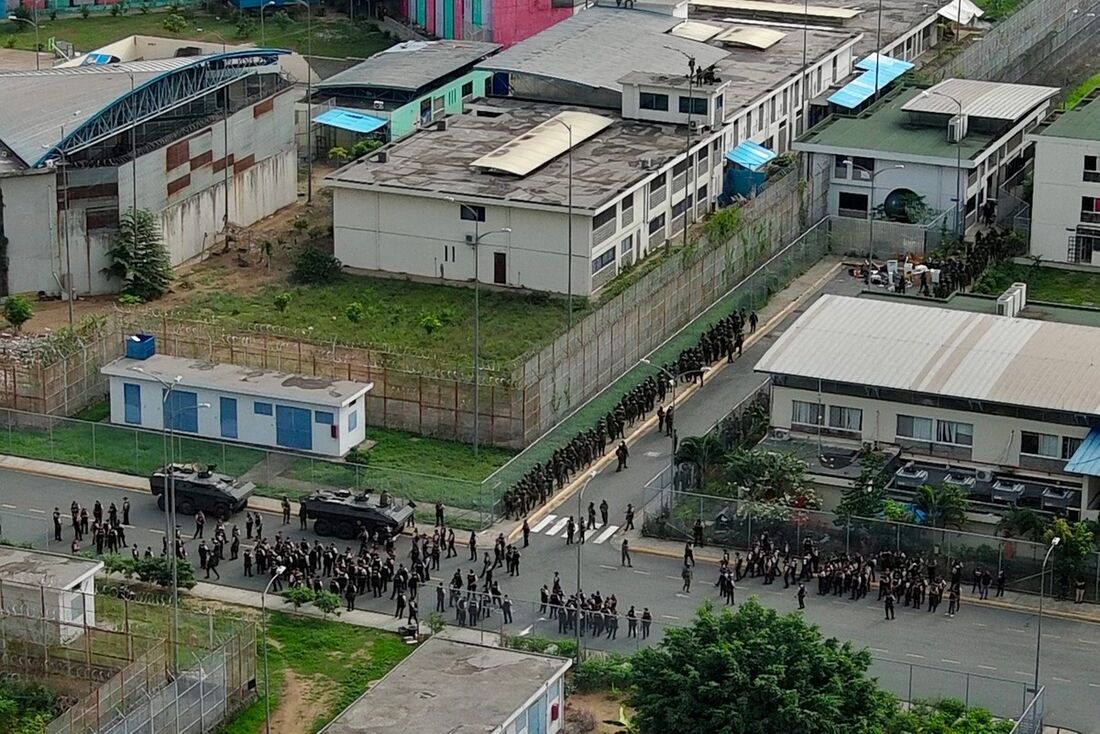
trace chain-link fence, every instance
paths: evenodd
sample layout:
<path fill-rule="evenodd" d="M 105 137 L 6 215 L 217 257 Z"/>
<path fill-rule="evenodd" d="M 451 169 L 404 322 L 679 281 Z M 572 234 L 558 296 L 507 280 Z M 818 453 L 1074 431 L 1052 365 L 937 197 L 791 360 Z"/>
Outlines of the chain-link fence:
<path fill-rule="evenodd" d="M 1040 734 L 1044 731 L 1043 718 L 1044 720 L 1045 687 L 1041 686 L 1037 692 L 1031 699 L 1026 707 L 1017 720 L 1011 734 Z"/>
<path fill-rule="evenodd" d="M 886 551 L 936 559 L 940 568 L 946 570 L 948 561 L 961 561 L 964 567 L 964 580 L 971 581 L 975 569 L 988 570 L 993 577 L 1003 569 L 1006 575 L 1006 591 L 1038 593 L 1046 544 L 1015 539 L 873 518 L 841 518 L 833 513 L 780 507 L 674 490 L 655 480 L 646 487 L 643 508 L 643 534 L 651 537 L 683 541 L 692 539 L 696 520 L 702 520 L 705 544 L 728 548 L 748 549 L 765 532 L 780 549 L 785 544 L 797 552 L 807 538 L 811 540 L 822 557 L 860 554 L 867 557 Z M 1093 553 L 1088 556 L 1081 572 L 1087 582 L 1086 601 L 1100 601 L 1100 554 Z M 1048 574 L 1048 591 L 1056 598 L 1069 599 L 1075 581 L 1064 574 Z"/>

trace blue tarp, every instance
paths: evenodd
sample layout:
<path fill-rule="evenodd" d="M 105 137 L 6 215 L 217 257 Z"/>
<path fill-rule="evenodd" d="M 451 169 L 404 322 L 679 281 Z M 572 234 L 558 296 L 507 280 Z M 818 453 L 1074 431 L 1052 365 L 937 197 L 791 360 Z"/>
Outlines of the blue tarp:
<path fill-rule="evenodd" d="M 870 98 L 878 91 L 914 67 L 914 64 L 901 60 L 872 54 L 856 64 L 856 68 L 863 70 L 862 74 L 827 98 L 829 102 L 848 109 L 855 108 Z M 876 88 L 876 66 L 878 66 L 877 83 Z"/>
<path fill-rule="evenodd" d="M 314 118 L 313 122 L 363 134 L 374 132 L 388 124 L 387 119 L 343 108 L 333 108 Z"/>
<path fill-rule="evenodd" d="M 750 140 L 746 140 L 725 154 L 726 159 L 751 171 L 756 171 L 776 157 L 776 153 Z"/>
<path fill-rule="evenodd" d="M 1088 433 L 1065 467 L 1065 471 L 1073 473 L 1094 476 L 1100 476 L 1100 427 L 1094 427 Z"/>

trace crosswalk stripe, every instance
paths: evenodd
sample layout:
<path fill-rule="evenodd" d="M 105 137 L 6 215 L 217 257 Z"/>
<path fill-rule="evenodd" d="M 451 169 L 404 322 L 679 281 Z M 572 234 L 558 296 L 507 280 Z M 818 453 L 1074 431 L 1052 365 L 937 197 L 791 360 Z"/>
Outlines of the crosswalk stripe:
<path fill-rule="evenodd" d="M 557 515 L 549 514 L 533 526 L 531 528 L 531 532 L 540 532 L 551 523 L 552 523 L 557 519 Z"/>
<path fill-rule="evenodd" d="M 609 525 L 592 542 L 596 544 L 601 544 L 607 541 L 617 530 L 619 526 Z"/>
<path fill-rule="evenodd" d="M 564 529 L 568 523 L 568 518 L 560 518 L 551 530 L 547 531 L 547 535 L 556 535 Z"/>

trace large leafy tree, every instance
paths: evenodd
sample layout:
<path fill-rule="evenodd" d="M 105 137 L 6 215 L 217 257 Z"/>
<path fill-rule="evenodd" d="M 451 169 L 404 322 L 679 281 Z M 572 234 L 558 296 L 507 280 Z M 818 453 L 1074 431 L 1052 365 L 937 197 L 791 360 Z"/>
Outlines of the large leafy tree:
<path fill-rule="evenodd" d="M 698 473 L 700 489 L 705 489 L 707 475 L 724 460 L 724 450 L 721 440 L 712 433 L 685 438 L 678 446 L 675 456 L 677 464 L 692 464 Z"/>
<path fill-rule="evenodd" d="M 734 611 L 715 612 L 709 604 L 703 607 L 690 627 L 669 629 L 658 647 L 641 649 L 633 658 L 634 687 L 630 702 L 636 710 L 635 720 L 642 734 L 685 732 L 744 734 L 776 734 L 780 732 L 815 732 L 821 734 L 857 734 L 887 731 L 896 710 L 896 701 L 865 675 L 871 660 L 869 652 L 853 650 L 852 644 L 825 637 L 798 614 L 781 615 L 751 599 Z"/>
<path fill-rule="evenodd" d="M 143 302 L 154 300 L 167 293 L 171 279 L 170 261 L 157 224 L 149 211 L 131 209 L 121 218 L 118 230 L 107 253 L 111 263 L 103 272 L 122 281 L 121 294 L 134 297 Z"/>
<path fill-rule="evenodd" d="M 886 486 L 889 478 L 886 472 L 886 458 L 882 452 L 872 451 L 862 457 L 860 474 L 850 487 L 845 489 L 836 511 L 839 521 L 845 521 L 852 517 L 873 518 L 883 513 L 886 497 Z"/>
<path fill-rule="evenodd" d="M 819 501 L 805 478 L 805 464 L 795 456 L 760 450 L 737 449 L 727 454 L 725 460 L 725 478 L 740 498 L 752 502 L 804 508 L 819 507 Z"/>
<path fill-rule="evenodd" d="M 1048 521 L 1038 513 L 1028 508 L 1015 507 L 1008 510 L 997 524 L 997 530 L 1007 538 L 1018 538 L 1035 542 L 1041 542 L 1048 527 Z"/>
<path fill-rule="evenodd" d="M 1076 522 L 1071 524 L 1064 518 L 1058 517 L 1053 520 L 1044 534 L 1044 540 L 1048 545 L 1053 537 L 1060 537 L 1060 543 L 1053 553 L 1054 570 L 1060 576 L 1065 575 L 1072 580 L 1082 572 L 1090 555 L 1092 554 L 1094 537 L 1090 525 L 1085 522 Z"/>
<path fill-rule="evenodd" d="M 914 501 L 915 507 L 925 515 L 927 524 L 937 528 L 955 527 L 960 528 L 965 521 L 969 503 L 967 495 L 961 487 L 947 482 L 938 487 L 929 484 L 925 484 L 918 488 Z"/>

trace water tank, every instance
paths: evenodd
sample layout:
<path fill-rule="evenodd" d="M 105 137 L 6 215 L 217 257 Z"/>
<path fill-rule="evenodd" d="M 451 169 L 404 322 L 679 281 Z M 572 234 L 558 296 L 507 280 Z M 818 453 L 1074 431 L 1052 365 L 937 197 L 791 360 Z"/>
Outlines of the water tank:
<path fill-rule="evenodd" d="M 155 354 L 155 336 L 151 334 L 135 334 L 127 337 L 125 347 L 125 357 L 138 360 L 144 360 L 149 358 Z"/>

